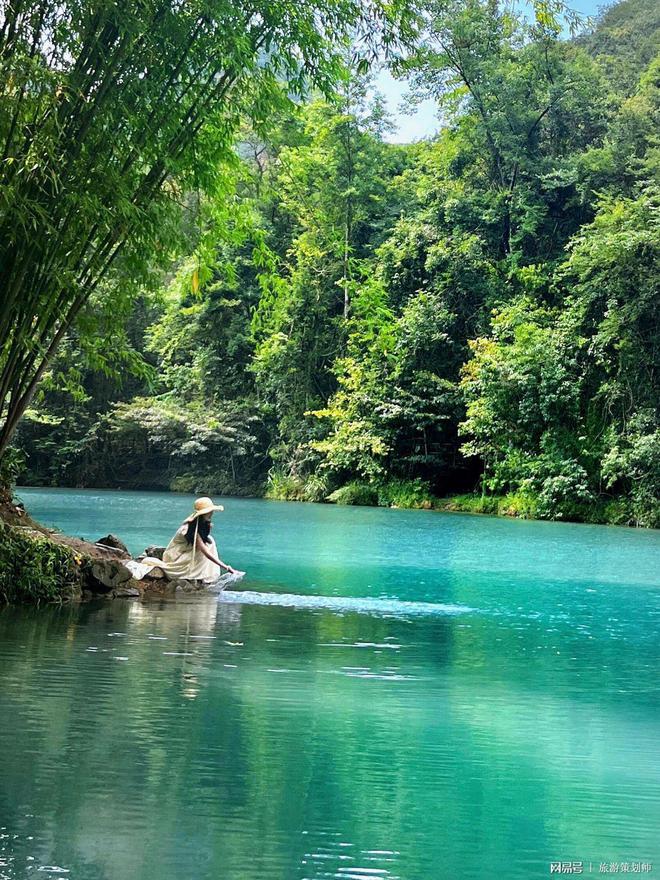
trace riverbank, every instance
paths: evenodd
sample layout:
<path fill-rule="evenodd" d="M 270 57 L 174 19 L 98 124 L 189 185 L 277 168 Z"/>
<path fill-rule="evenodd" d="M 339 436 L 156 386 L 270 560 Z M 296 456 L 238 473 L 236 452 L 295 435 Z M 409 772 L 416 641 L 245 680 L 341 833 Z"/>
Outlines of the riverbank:
<path fill-rule="evenodd" d="M 660 528 L 660 510 L 653 516 L 641 516 L 630 499 L 622 497 L 602 497 L 587 501 L 568 499 L 551 513 L 544 505 L 540 497 L 531 493 L 510 493 L 503 495 L 488 495 L 476 493 L 459 494 L 442 497 L 433 494 L 427 484 L 420 480 L 403 480 L 374 483 L 353 481 L 329 494 L 324 494 L 323 484 L 315 477 L 307 479 L 277 475 L 266 486 L 265 497 L 276 500 L 335 503 L 341 505 L 368 506 L 405 509 L 418 509 L 457 512 L 535 520 L 548 520 L 596 524 Z"/>
<path fill-rule="evenodd" d="M 55 529 L 48 528 L 35 521 L 21 505 L 14 502 L 10 493 L 6 490 L 0 493 L 0 602 L 7 604 L 22 604 L 63 603 L 96 597 L 119 598 L 139 597 L 146 594 L 161 594 L 172 593 L 179 589 L 191 590 L 196 588 L 188 582 L 171 581 L 161 577 L 149 575 L 140 580 L 135 579 L 123 563 L 132 558 L 121 541 L 110 535 L 93 542 L 67 535 Z"/>
<path fill-rule="evenodd" d="M 0 490 L 0 600 L 7 604 L 22 602 L 37 604 L 44 602 L 65 602 L 81 597 L 85 582 L 83 559 L 88 559 L 84 546 L 77 546 L 73 539 L 57 535 L 33 520 L 20 504 L 14 503 L 10 491 Z"/>
<path fill-rule="evenodd" d="M 332 490 L 325 480 L 317 476 L 298 477 L 275 472 L 262 487 L 251 486 L 249 491 L 227 491 L 226 487 L 195 484 L 185 485 L 185 490 L 146 485 L 130 491 L 170 491 L 174 494 L 207 494 L 214 496 L 335 504 L 339 505 L 456 512 L 530 520 L 574 522 L 598 525 L 611 525 L 660 529 L 660 502 L 655 501 L 655 507 L 648 501 L 640 509 L 631 498 L 621 495 L 605 495 L 582 501 L 570 496 L 550 508 L 541 496 L 530 491 L 498 495 L 470 492 L 441 496 L 433 493 L 428 483 L 421 480 L 390 480 L 379 482 L 351 481 L 339 488 Z M 121 486 L 86 486 L 87 489 L 122 491 Z"/>

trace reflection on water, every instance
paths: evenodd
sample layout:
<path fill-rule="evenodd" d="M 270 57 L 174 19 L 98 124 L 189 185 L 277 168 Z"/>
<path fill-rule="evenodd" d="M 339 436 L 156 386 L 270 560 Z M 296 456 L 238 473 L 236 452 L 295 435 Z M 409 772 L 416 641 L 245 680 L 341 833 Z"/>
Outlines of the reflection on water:
<path fill-rule="evenodd" d="M 247 529 L 251 508 L 263 539 L 263 510 L 279 521 L 279 558 L 268 571 L 249 565 L 245 593 L 140 602 L 92 603 L 78 607 L 0 610 L 0 879 L 63 877 L 79 880 L 289 880 L 347 878 L 514 878 L 548 877 L 551 860 L 581 860 L 597 874 L 601 862 L 660 862 L 660 713 L 657 685 L 660 603 L 649 552 L 658 548 L 658 534 L 586 529 L 581 563 L 571 527 L 556 528 L 545 524 L 526 524 L 531 557 L 521 561 L 519 578 L 511 574 L 510 554 L 524 546 L 516 523 L 367 510 L 370 532 L 385 521 L 387 558 L 360 537 L 362 548 L 351 543 L 359 518 L 327 520 L 324 509 L 250 503 L 240 529 Z M 319 511 L 325 528 L 300 532 L 283 546 L 299 510 Z M 607 576 L 588 562 L 615 534 L 633 535 L 619 553 L 607 546 Z M 496 547 L 490 576 L 484 558 L 470 564 L 464 541 Z M 342 546 L 344 580 L 336 590 L 339 562 L 323 576 L 326 545 Z M 309 570 L 312 540 L 317 541 L 316 583 L 301 584 Z M 559 574 L 555 554 L 572 559 L 573 570 Z M 371 569 L 366 577 L 356 563 L 362 551 Z M 388 515 L 398 522 L 396 544 L 390 538 Z M 436 579 L 428 561 L 445 559 Z M 256 543 L 245 552 L 257 560 Z"/>

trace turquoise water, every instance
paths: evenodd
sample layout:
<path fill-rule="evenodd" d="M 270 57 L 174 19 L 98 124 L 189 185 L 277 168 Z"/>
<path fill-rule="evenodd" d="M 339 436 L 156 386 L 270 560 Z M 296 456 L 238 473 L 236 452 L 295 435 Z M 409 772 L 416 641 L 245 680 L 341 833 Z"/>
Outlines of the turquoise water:
<path fill-rule="evenodd" d="M 457 515 L 227 499 L 213 531 L 223 559 L 249 573 L 238 591 L 176 600 L 94 602 L 77 607 L 0 610 L 0 880 L 55 876 L 85 880 L 302 880 L 308 878 L 431 880 L 508 877 L 514 880 L 549 876 L 551 861 L 583 861 L 583 873 L 599 874 L 600 863 L 651 863 L 660 876 L 660 703 L 658 687 L 660 603 L 658 564 L 660 533 L 583 525 L 513 521 Z M 112 530 L 136 552 L 149 543 L 165 543 L 191 507 L 190 497 L 163 494 L 57 490 L 20 490 L 35 517 L 90 539 Z"/>

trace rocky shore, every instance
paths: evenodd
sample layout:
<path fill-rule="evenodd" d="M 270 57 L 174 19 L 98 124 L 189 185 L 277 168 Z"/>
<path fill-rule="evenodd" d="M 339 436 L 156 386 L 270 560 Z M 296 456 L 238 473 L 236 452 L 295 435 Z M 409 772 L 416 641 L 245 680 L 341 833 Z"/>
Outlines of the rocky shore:
<path fill-rule="evenodd" d="M 205 588 L 201 583 L 182 579 L 172 580 L 166 577 L 157 569 L 141 578 L 137 579 L 125 564 L 133 559 L 123 542 L 114 535 L 107 535 L 94 542 L 66 535 L 35 522 L 24 509 L 5 494 L 0 500 L 0 603 L 28 602 L 35 604 L 45 601 L 78 601 L 101 596 L 109 598 L 137 598 L 147 595 L 172 595 L 182 592 L 195 592 Z M 148 547 L 144 555 L 160 557 L 164 548 Z"/>

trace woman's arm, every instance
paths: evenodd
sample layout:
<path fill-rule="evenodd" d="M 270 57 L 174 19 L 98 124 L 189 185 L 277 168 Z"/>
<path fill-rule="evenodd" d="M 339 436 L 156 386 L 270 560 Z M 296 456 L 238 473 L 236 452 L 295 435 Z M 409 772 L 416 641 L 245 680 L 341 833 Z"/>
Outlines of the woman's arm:
<path fill-rule="evenodd" d="M 207 558 L 212 562 L 221 568 L 225 568 L 229 573 L 235 573 L 234 569 L 223 562 L 209 551 L 207 546 L 200 536 L 197 534 L 196 545 L 198 550 Z"/>

